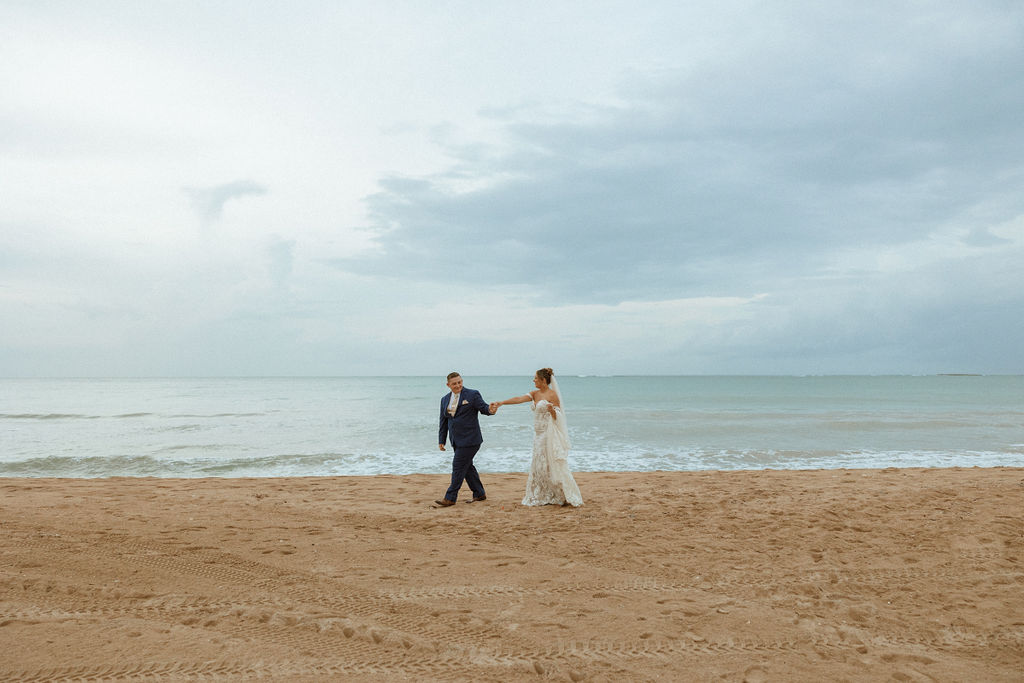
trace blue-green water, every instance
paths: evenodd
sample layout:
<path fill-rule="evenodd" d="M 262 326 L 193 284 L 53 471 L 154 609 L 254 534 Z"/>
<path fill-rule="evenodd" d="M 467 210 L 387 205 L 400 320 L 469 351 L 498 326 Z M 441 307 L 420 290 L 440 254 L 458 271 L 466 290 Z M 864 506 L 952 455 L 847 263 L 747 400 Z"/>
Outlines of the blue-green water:
<path fill-rule="evenodd" d="M 450 468 L 450 454 L 436 449 L 439 402 L 446 389 L 443 378 L 391 377 L 377 378 L 111 379 L 0 379 L 0 476 L 158 476 L 163 477 L 344 475 L 443 473 Z M 728 377 L 559 377 L 574 447 L 569 462 L 575 471 L 613 471 L 985 466 L 1024 466 L 1024 376 L 829 377 Z M 483 471 L 525 471 L 530 457 L 532 416 L 527 405 L 505 406 L 495 417 L 482 417 L 485 443 L 475 463 Z M 532 389 L 531 375 L 520 377 L 465 377 L 466 383 L 490 401 L 523 394 Z"/>

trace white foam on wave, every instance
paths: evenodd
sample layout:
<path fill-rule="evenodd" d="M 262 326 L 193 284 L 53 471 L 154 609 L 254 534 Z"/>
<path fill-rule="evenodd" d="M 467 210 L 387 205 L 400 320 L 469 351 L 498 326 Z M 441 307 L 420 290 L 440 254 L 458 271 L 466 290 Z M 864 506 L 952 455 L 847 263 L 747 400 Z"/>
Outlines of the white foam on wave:
<path fill-rule="evenodd" d="M 184 449 L 155 456 L 55 456 L 0 462 L 0 476 L 101 478 L 114 476 L 197 477 L 255 477 L 444 474 L 450 472 L 451 451 L 409 451 L 385 453 L 322 453 L 236 456 L 230 457 L 196 449 L 186 454 Z M 575 471 L 680 471 L 786 469 L 871 469 L 921 467 L 1024 467 L 1024 453 L 980 451 L 956 452 L 934 451 L 905 451 L 793 452 L 743 450 L 719 450 L 671 452 L 610 450 L 570 452 L 570 467 Z M 475 461 L 481 472 L 526 472 L 531 454 L 524 449 L 498 449 L 489 451 L 485 446 Z"/>

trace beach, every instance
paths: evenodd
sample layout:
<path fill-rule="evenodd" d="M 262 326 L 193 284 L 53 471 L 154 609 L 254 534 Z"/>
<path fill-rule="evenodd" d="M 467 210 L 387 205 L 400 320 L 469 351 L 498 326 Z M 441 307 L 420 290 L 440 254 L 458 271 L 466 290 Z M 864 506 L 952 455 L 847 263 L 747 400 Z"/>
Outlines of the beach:
<path fill-rule="evenodd" d="M 0 479 L 0 679 L 17 681 L 193 679 L 295 681 L 344 680 L 777 681 L 1021 681 L 1024 671 L 1024 468 L 889 469 L 577 473 L 584 507 L 521 507 L 525 473 L 482 473 L 489 500 L 445 508 L 431 505 L 446 489 L 447 476 L 436 474 L 244 479 L 228 478 Z"/>

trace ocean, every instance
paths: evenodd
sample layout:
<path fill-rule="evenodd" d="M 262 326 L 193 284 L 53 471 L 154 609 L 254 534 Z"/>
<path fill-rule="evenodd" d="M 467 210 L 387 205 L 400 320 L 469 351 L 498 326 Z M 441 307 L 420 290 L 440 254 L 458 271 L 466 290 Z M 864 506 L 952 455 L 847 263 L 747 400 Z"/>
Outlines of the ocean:
<path fill-rule="evenodd" d="M 342 377 L 332 378 L 80 379 L 0 379 L 0 476 L 86 478 L 120 476 L 185 477 L 250 477 L 448 473 L 451 453 L 437 450 L 438 405 L 446 390 L 443 377 Z M 559 377 L 572 443 L 570 466 L 576 471 L 612 471 L 1024 466 L 1024 376 L 837 376 L 811 377 L 671 376 Z M 532 441 L 532 413 L 527 404 L 503 407 L 495 417 L 481 417 L 485 443 L 475 461 L 481 472 L 526 472 Z M 478 389 L 489 402 L 524 394 L 533 388 L 531 375 L 519 377 L 466 377 L 466 386 Z"/>

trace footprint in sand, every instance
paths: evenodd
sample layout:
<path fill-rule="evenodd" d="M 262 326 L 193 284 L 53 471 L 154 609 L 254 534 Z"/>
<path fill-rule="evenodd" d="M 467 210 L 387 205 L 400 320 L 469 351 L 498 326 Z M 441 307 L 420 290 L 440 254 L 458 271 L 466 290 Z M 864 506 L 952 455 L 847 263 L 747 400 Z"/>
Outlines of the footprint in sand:
<path fill-rule="evenodd" d="M 743 683 L 764 683 L 769 679 L 766 671 L 760 667 L 755 666 L 747 669 L 744 673 Z"/>

